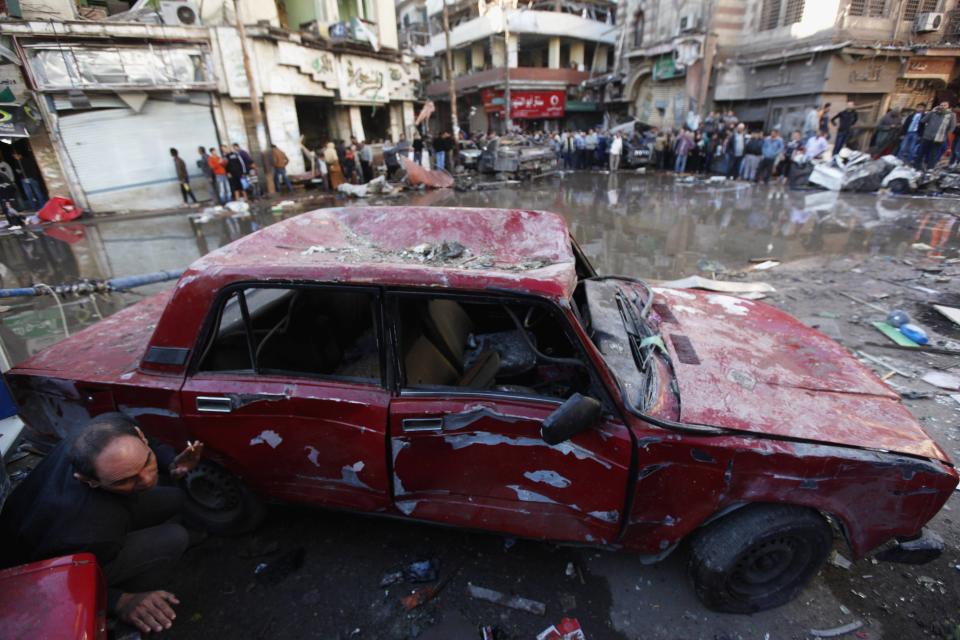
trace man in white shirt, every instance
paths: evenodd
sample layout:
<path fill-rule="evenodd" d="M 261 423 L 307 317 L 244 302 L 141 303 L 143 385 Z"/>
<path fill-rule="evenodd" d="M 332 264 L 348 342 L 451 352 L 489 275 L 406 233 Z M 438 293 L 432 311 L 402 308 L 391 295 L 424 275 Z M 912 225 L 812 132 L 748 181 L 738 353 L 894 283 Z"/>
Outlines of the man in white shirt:
<path fill-rule="evenodd" d="M 617 133 L 611 141 L 609 151 L 609 168 L 611 172 L 616 172 L 619 168 L 622 152 L 623 142 L 621 134 Z"/>
<path fill-rule="evenodd" d="M 829 146 L 824 132 L 820 131 L 815 137 L 811 137 L 807 142 L 805 146 L 805 151 L 804 158 L 808 162 L 817 158 L 825 152 Z"/>

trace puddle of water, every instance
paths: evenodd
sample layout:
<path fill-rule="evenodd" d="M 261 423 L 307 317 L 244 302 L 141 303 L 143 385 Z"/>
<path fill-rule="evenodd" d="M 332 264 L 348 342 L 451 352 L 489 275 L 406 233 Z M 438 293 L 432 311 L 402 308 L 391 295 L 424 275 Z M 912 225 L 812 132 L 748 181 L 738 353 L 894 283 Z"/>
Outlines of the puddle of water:
<path fill-rule="evenodd" d="M 606 174 L 597 172 L 560 175 L 491 190 L 462 192 L 444 190 L 410 193 L 391 199 L 360 201 L 337 200 L 335 206 L 379 204 L 513 208 L 549 210 L 564 215 L 575 237 L 600 271 L 658 279 L 670 279 L 698 273 L 697 263 L 706 259 L 735 269 L 753 258 L 772 257 L 785 261 L 809 256 L 865 253 L 899 255 L 913 242 L 924 242 L 954 256 L 959 244 L 957 218 L 949 213 L 958 200 L 790 190 L 730 182 L 711 184 L 682 182 L 670 175 Z M 262 227 L 305 210 L 335 205 L 329 198 L 321 203 L 306 201 L 277 215 L 264 206 L 256 208 L 248 220 L 217 219 L 197 225 L 184 213 L 147 217 L 105 219 L 59 226 L 39 236 L 0 235 L 0 275 L 3 287 L 66 283 L 85 278 L 103 279 L 185 267 L 202 255 Z M 10 307 L 0 318 L 0 336 L 14 363 L 64 337 L 63 324 L 55 301 L 46 295 L 41 298 L 7 298 L 0 303 Z M 64 300 L 64 313 L 71 333 L 167 285 L 154 285 L 130 294 Z"/>

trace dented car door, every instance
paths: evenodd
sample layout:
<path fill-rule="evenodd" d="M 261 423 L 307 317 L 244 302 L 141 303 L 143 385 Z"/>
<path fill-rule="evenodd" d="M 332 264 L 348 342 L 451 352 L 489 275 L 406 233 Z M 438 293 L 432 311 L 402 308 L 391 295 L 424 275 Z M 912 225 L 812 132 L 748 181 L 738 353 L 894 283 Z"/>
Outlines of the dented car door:
<path fill-rule="evenodd" d="M 205 361 L 189 374 L 181 392 L 184 417 L 192 436 L 204 442 L 210 455 L 239 475 L 255 490 L 276 499 L 371 511 L 387 508 L 389 488 L 384 446 L 389 396 L 379 372 L 379 339 L 371 342 L 368 367 L 354 362 L 340 366 L 337 353 L 327 355 L 334 372 L 307 373 L 301 364 L 311 365 L 323 355 L 325 344 L 313 350 L 303 336 L 336 339 L 336 327 L 328 317 L 348 307 L 344 295 L 359 295 L 321 289 L 271 289 L 267 295 L 252 287 L 233 293 L 220 314 L 219 329 L 214 338 L 224 344 L 206 348 Z M 228 349 L 232 336 L 240 336 L 239 347 L 249 347 L 249 359 Z M 379 317 L 378 297 L 372 292 L 363 292 Z M 258 316 L 269 329 L 261 335 L 244 327 L 256 328 Z M 293 316 L 306 316 L 308 324 L 301 333 Z M 276 353 L 291 353 L 287 361 L 278 361 Z M 302 362 L 292 359 L 300 352 L 307 353 Z M 316 299 L 303 301 L 312 294 Z"/>

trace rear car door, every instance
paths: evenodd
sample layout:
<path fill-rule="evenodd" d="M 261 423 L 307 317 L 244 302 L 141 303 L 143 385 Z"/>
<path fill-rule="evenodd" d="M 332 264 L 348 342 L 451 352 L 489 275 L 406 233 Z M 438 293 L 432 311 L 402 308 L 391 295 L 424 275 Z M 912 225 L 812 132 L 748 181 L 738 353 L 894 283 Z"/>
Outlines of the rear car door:
<path fill-rule="evenodd" d="M 389 484 L 384 451 L 389 395 L 384 386 L 379 294 L 375 288 L 255 285 L 235 286 L 219 297 L 208 339 L 201 350 L 181 391 L 184 417 L 193 436 L 205 443 L 209 454 L 260 492 L 277 499 L 364 510 L 384 509 L 389 503 Z"/>
<path fill-rule="evenodd" d="M 433 295 L 397 294 L 388 303 L 398 358 L 399 393 L 391 403 L 389 424 L 395 503 L 400 512 L 417 519 L 536 538 L 604 544 L 615 539 L 620 531 L 631 451 L 629 435 L 623 423 L 607 416 L 602 423 L 556 446 L 547 445 L 540 437 L 541 422 L 575 391 L 590 393 L 591 376 L 587 369 L 574 365 L 578 351 L 562 328 L 559 314 L 521 303 L 503 304 L 495 299 L 446 298 Z M 539 346 L 534 350 L 523 340 L 514 322 L 532 317 L 536 318 L 527 330 Z M 544 362 L 545 350 L 555 354 Z"/>

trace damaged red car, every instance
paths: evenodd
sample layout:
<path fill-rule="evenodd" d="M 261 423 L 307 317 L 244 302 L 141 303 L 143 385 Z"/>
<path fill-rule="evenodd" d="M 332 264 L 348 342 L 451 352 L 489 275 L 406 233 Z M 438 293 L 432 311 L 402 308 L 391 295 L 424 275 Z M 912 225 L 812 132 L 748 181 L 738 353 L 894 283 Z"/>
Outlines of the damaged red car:
<path fill-rule="evenodd" d="M 619 548 L 657 561 L 689 539 L 692 582 L 703 603 L 719 611 L 750 612 L 776 606 L 790 600 L 819 568 L 838 537 L 856 559 L 892 540 L 902 559 L 928 560 L 937 550 L 923 527 L 943 505 L 959 481 L 953 465 L 886 385 L 829 338 L 766 304 L 715 293 L 653 288 L 638 279 L 598 275 L 582 255 L 559 215 L 534 211 L 400 207 L 320 209 L 270 226 L 199 259 L 169 291 L 134 305 L 23 362 L 7 375 L 24 418 L 36 436 L 61 437 L 101 412 L 120 411 L 135 418 L 153 438 L 175 444 L 202 439 L 210 458 L 184 481 L 192 509 L 216 531 L 239 530 L 256 521 L 262 500 L 296 502 L 564 543 Z"/>

